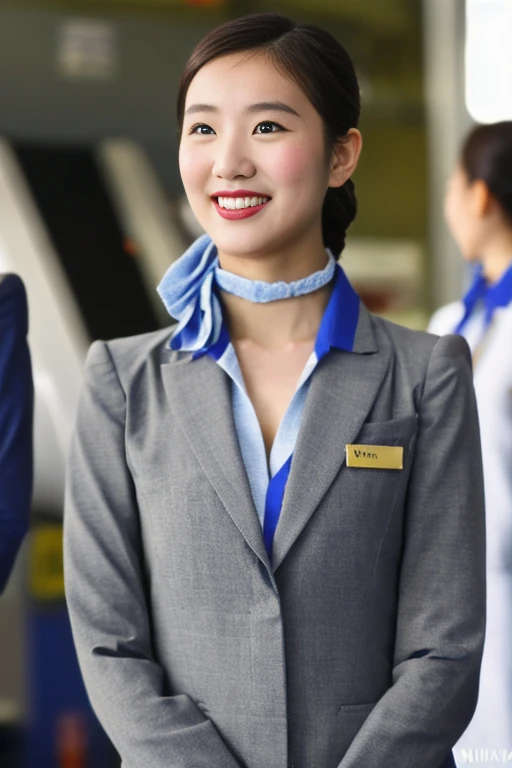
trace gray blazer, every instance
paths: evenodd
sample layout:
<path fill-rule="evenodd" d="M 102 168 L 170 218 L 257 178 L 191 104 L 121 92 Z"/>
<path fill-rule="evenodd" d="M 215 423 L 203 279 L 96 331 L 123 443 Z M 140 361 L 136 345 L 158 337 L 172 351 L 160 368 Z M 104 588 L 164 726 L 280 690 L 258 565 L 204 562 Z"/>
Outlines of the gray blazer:
<path fill-rule="evenodd" d="M 93 706 L 128 768 L 434 768 L 453 765 L 450 750 L 468 724 L 475 706 L 484 633 L 484 511 L 480 447 L 470 359 L 465 340 L 455 336 L 437 337 L 404 329 L 371 315 L 361 307 L 354 352 L 332 351 L 314 372 L 269 564 L 235 433 L 228 377 L 208 355 L 192 362 L 189 355 L 167 350 L 168 330 L 91 346 L 70 460 L 65 517 L 65 572 L 70 613 L 80 663 Z M 404 470 L 346 467 L 344 446 L 355 443 L 404 447 Z"/>

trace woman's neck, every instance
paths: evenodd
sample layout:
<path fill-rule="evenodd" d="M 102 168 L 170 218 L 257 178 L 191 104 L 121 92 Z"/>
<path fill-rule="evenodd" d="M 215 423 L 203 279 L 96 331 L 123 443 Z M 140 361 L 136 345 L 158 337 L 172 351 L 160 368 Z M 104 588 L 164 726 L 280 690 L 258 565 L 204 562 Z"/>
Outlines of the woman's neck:
<path fill-rule="evenodd" d="M 322 288 L 311 293 L 296 297 L 262 303 L 255 303 L 220 290 L 225 315 L 232 342 L 248 341 L 270 349 L 274 349 L 299 342 L 315 339 L 321 320 L 332 291 L 332 282 Z M 298 244 L 284 252 L 257 257 L 231 257 L 219 251 L 219 263 L 223 269 L 251 280 L 295 282 L 325 268 L 328 260 L 325 249 L 319 237 L 315 242 Z"/>
<path fill-rule="evenodd" d="M 248 341 L 268 349 L 275 349 L 302 342 L 315 339 L 332 291 L 332 282 L 322 288 L 306 295 L 275 301 L 263 304 L 255 303 L 221 291 L 221 297 L 230 337 L 234 344 L 243 341 Z"/>
<path fill-rule="evenodd" d="M 508 229 L 496 234 L 486 245 L 482 250 L 480 258 L 483 268 L 484 275 L 489 283 L 493 284 L 497 283 L 512 264 L 512 229 Z"/>

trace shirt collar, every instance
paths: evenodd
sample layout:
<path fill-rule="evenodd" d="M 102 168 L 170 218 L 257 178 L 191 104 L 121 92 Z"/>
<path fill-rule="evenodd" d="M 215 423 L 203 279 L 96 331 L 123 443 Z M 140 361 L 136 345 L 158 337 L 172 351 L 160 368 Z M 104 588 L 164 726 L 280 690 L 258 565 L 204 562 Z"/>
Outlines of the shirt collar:
<path fill-rule="evenodd" d="M 337 264 L 334 277 L 334 284 L 332 293 L 322 319 L 316 338 L 315 350 L 319 360 L 333 348 L 353 352 L 359 316 L 360 298 L 354 290 L 340 265 Z"/>

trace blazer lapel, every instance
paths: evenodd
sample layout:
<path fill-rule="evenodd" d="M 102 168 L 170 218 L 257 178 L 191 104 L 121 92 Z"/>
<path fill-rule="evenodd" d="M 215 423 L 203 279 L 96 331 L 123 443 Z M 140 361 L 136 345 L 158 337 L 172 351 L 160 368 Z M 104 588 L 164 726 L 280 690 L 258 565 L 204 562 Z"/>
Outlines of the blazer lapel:
<path fill-rule="evenodd" d="M 172 411 L 200 465 L 236 526 L 250 547 L 271 573 L 270 565 L 264 544 L 261 527 L 254 504 L 236 433 L 232 412 L 230 382 L 224 371 L 208 355 L 192 361 L 190 354 L 170 353 L 170 361 L 162 366 L 163 381 Z"/>
<path fill-rule="evenodd" d="M 389 353 L 377 350 L 369 313 L 362 305 L 353 352 L 334 349 L 322 360 L 313 374 L 291 467 L 279 521 L 274 538 L 272 564 L 274 571 L 278 568 L 307 523 L 335 478 L 345 460 L 345 445 L 353 443 L 375 400 L 389 364 Z"/>

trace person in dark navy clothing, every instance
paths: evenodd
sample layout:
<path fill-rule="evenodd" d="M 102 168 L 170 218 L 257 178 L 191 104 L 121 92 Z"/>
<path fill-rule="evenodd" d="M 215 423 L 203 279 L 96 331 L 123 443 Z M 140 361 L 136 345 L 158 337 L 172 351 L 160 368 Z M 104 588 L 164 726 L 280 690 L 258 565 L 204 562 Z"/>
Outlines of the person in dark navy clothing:
<path fill-rule="evenodd" d="M 0 594 L 4 590 L 21 543 L 28 528 L 29 511 L 32 491 L 33 473 L 32 426 L 33 420 L 33 389 L 30 356 L 27 342 L 28 316 L 26 293 L 21 279 L 14 274 L 0 275 Z"/>

